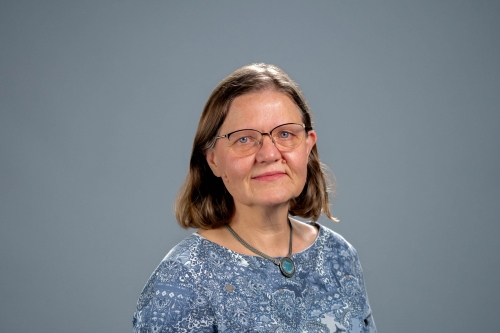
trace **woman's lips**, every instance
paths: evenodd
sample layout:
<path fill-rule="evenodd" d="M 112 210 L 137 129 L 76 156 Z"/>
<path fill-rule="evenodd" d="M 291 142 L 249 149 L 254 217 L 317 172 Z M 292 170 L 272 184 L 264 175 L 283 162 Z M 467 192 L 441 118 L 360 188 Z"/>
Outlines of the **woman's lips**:
<path fill-rule="evenodd" d="M 255 180 L 261 180 L 265 181 L 274 180 L 280 178 L 285 175 L 287 174 L 283 172 L 267 172 L 254 177 L 252 178 Z"/>

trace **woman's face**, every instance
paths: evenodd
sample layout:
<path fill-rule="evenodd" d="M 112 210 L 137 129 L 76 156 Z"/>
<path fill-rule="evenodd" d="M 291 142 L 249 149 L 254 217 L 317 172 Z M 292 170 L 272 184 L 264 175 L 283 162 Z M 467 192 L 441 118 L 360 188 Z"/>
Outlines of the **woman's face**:
<path fill-rule="evenodd" d="M 292 150 L 283 152 L 276 148 L 269 136 L 264 135 L 261 148 L 249 156 L 242 156 L 231 149 L 228 138 L 221 138 L 217 140 L 215 147 L 208 152 L 206 157 L 209 165 L 216 176 L 221 177 L 228 191 L 233 197 L 236 209 L 241 205 L 250 206 L 270 206 L 284 204 L 301 193 L 306 181 L 308 156 L 316 141 L 316 135 L 315 131 L 310 131 L 300 145 Z M 230 106 L 227 116 L 218 133 L 222 135 L 241 129 L 254 129 L 264 133 L 268 132 L 279 125 L 287 123 L 303 123 L 298 107 L 288 95 L 272 90 L 245 94 L 234 99 Z"/>

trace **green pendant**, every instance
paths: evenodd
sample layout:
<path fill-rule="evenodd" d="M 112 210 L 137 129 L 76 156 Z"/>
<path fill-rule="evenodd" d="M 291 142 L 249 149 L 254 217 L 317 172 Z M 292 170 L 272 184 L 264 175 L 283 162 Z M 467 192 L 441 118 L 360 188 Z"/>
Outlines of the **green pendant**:
<path fill-rule="evenodd" d="M 280 262 L 279 265 L 280 270 L 283 275 L 288 278 L 290 278 L 294 275 L 295 271 L 295 267 L 294 263 L 292 259 L 288 257 L 283 257 Z"/>

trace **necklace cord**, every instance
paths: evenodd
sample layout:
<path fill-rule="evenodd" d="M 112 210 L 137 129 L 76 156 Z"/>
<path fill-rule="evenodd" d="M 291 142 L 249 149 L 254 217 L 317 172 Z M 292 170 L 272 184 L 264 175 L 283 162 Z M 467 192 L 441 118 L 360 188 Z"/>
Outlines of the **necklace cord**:
<path fill-rule="evenodd" d="M 279 266 L 281 262 L 281 260 L 271 257 L 264 253 L 258 250 L 249 244 L 240 237 L 228 224 L 225 224 L 226 229 L 243 245 L 248 249 L 264 258 L 273 262 L 274 264 Z M 292 250 L 292 226 L 290 220 L 291 219 L 288 219 L 288 223 L 290 228 L 289 243 L 289 250 L 287 255 L 286 256 L 287 258 L 291 258 Z"/>

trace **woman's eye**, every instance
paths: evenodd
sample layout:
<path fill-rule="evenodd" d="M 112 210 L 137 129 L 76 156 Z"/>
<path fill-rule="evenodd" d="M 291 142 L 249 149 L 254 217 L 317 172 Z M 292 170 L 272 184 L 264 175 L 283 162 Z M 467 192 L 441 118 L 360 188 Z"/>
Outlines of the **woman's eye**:
<path fill-rule="evenodd" d="M 249 140 L 249 138 L 247 137 L 242 137 L 237 140 L 238 143 L 242 143 L 243 144 L 248 142 Z"/>
<path fill-rule="evenodd" d="M 234 144 L 245 145 L 251 144 L 257 140 L 255 137 L 251 136 L 243 136 L 236 138 Z"/>
<path fill-rule="evenodd" d="M 279 133 L 279 138 L 284 139 L 285 139 L 289 138 L 290 134 L 289 132 L 283 132 L 285 131 Z"/>

